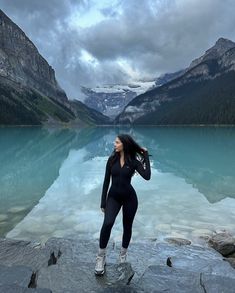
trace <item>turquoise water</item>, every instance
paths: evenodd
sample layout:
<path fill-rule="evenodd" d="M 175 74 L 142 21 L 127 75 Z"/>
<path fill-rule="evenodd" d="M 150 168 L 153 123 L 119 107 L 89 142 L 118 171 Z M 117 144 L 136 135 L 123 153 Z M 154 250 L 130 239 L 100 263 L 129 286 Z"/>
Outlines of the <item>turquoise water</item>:
<path fill-rule="evenodd" d="M 189 238 L 195 243 L 200 243 L 203 238 L 219 230 L 228 230 L 235 234 L 235 128 L 231 127 L 152 127 L 118 128 L 106 127 L 77 129 L 73 128 L 58 129 L 54 128 L 27 127 L 21 128 L 0 128 L 0 236 L 45 242 L 51 236 L 67 236 L 76 234 L 85 237 L 98 238 L 103 219 L 103 214 L 100 210 L 100 199 L 106 161 L 113 148 L 113 141 L 118 133 L 126 132 L 132 135 L 142 146 L 147 147 L 151 155 L 152 176 L 150 181 L 145 181 L 141 176 L 135 175 L 131 181 L 138 195 L 139 205 L 133 227 L 133 239 L 148 237 L 156 237 L 161 239 L 168 236 Z M 122 216 L 120 211 L 111 234 L 111 239 L 120 240 L 122 235 Z"/>

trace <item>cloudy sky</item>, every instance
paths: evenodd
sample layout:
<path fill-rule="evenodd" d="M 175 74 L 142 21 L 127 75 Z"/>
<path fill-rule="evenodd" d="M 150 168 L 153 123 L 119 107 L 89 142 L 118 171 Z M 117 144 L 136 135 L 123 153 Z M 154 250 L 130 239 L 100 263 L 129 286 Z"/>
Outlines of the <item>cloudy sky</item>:
<path fill-rule="evenodd" d="M 235 42 L 235 1 L 229 0 L 100 0 L 0 0 L 0 7 L 27 35 L 33 42 L 43 56 L 56 71 L 56 78 L 70 99 L 83 99 L 79 86 L 92 86 L 117 83 L 126 83 L 136 80 L 153 78 L 167 72 L 173 72 L 188 66 L 192 60 L 200 56 L 221 37 L 228 38 Z"/>

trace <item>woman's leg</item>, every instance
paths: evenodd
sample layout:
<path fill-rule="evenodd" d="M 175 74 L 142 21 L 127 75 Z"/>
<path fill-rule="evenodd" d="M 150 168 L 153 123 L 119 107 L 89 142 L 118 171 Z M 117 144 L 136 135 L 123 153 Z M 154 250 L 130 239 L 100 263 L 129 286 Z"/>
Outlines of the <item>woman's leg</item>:
<path fill-rule="evenodd" d="M 133 222 L 138 206 L 138 200 L 136 194 L 133 194 L 128 200 L 124 202 L 123 207 L 123 233 L 122 244 L 122 248 L 127 249 L 131 238 L 132 232 L 132 226 Z"/>
<path fill-rule="evenodd" d="M 107 245 L 110 237 L 111 231 L 117 215 L 120 210 L 121 206 L 121 203 L 120 203 L 113 198 L 111 197 L 110 196 L 107 200 L 105 211 L 105 214 L 103 224 L 100 233 L 100 237 L 99 244 L 101 249 L 107 248 L 106 247 Z"/>

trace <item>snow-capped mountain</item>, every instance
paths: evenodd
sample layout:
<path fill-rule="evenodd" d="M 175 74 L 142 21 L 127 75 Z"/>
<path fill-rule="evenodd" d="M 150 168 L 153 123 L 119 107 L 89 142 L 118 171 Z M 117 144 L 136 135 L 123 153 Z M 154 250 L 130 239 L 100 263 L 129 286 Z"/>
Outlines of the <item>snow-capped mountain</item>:
<path fill-rule="evenodd" d="M 123 85 L 119 84 L 111 85 L 98 86 L 93 88 L 83 87 L 81 88 L 86 97 L 84 103 L 88 106 L 94 109 L 99 111 L 105 115 L 111 118 L 115 118 L 119 113 L 121 113 L 125 106 L 134 98 L 138 95 L 142 94 L 155 87 L 156 87 L 156 80 L 150 81 L 143 81 L 133 82 L 129 84 Z"/>

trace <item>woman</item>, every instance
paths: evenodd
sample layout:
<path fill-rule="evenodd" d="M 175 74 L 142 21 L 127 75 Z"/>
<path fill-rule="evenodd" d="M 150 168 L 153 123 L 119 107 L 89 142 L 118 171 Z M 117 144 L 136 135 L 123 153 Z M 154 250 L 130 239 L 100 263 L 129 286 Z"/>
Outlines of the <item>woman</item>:
<path fill-rule="evenodd" d="M 145 180 L 150 180 L 151 172 L 148 151 L 144 148 L 139 146 L 130 135 L 125 134 L 121 134 L 116 137 L 114 145 L 115 149 L 109 158 L 106 164 L 105 178 L 104 179 L 101 200 L 101 209 L 104 214 L 104 221 L 100 232 L 99 251 L 96 258 L 95 275 L 103 275 L 105 271 L 105 266 L 106 248 L 110 237 L 111 231 L 117 215 L 122 207 L 123 213 L 123 230 L 122 245 L 119 257 L 119 262 L 126 262 L 127 250 L 131 238 L 133 221 L 138 207 L 138 201 L 136 193 L 131 184 L 131 178 L 136 170 Z M 107 193 L 110 181 L 110 176 L 112 176 L 112 183 L 109 192 Z M 146 168 L 143 167 L 145 163 Z"/>

